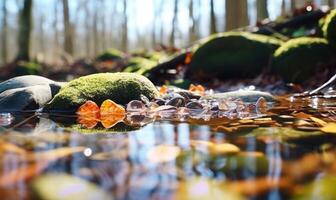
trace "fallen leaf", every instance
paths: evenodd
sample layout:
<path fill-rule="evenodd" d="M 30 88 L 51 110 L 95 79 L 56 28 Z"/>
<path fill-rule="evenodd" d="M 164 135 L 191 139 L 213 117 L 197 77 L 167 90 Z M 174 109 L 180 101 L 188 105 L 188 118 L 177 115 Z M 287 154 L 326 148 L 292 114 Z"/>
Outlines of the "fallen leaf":
<path fill-rule="evenodd" d="M 104 128 L 110 128 L 121 121 L 125 118 L 126 113 L 125 109 L 121 106 L 117 104 L 111 100 L 108 99 L 103 102 L 100 108 L 100 119 L 102 124 Z"/>
<path fill-rule="evenodd" d="M 324 126 L 328 123 L 318 118 L 314 117 L 310 117 L 310 119 L 316 123 L 316 124 L 320 126 Z"/>
<path fill-rule="evenodd" d="M 204 95 L 205 91 L 205 88 L 201 85 L 197 85 L 191 84 L 189 87 L 189 91 L 197 93 L 201 95 Z"/>
<path fill-rule="evenodd" d="M 125 115 L 125 110 L 122 106 L 117 104 L 113 101 L 109 99 L 107 99 L 101 104 L 100 109 L 100 114 L 101 118 L 103 116 L 105 117 L 113 115 L 114 116 L 120 116 L 124 117 Z"/>
<path fill-rule="evenodd" d="M 162 96 L 163 95 L 167 93 L 168 91 L 168 87 L 164 85 L 160 87 L 159 92 Z"/>
<path fill-rule="evenodd" d="M 322 131 L 328 133 L 332 133 L 336 134 L 336 123 L 328 123 L 321 128 L 319 129 Z"/>
<path fill-rule="evenodd" d="M 300 113 L 296 113 L 292 114 L 293 116 L 299 119 L 310 119 L 311 116 L 312 118 L 312 115 L 304 113 L 305 112 L 298 112 Z"/>
<path fill-rule="evenodd" d="M 82 116 L 86 116 L 86 117 L 99 119 L 99 109 L 98 105 L 94 102 L 89 100 L 90 101 L 87 101 L 82 105 L 78 108 L 77 113 L 77 115 Z"/>

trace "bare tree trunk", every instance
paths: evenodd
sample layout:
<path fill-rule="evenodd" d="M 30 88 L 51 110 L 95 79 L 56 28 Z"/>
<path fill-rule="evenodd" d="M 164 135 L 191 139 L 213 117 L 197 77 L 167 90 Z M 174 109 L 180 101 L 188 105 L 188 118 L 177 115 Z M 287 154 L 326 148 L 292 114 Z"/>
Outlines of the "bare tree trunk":
<path fill-rule="evenodd" d="M 93 42 L 94 55 L 97 55 L 99 50 L 97 49 L 99 49 L 98 34 L 98 15 L 99 9 L 98 7 L 100 6 L 97 6 L 97 2 L 96 1 L 93 15 L 92 27 L 93 25 L 93 36 L 94 44 Z"/>
<path fill-rule="evenodd" d="M 158 7 L 156 3 L 154 3 L 158 1 L 153 1 L 154 11 L 154 16 L 152 29 L 151 33 L 152 37 L 152 47 L 155 48 L 157 42 L 156 39 L 156 30 L 157 20 L 159 16 L 160 13 L 158 11 Z"/>
<path fill-rule="evenodd" d="M 286 13 L 286 1 L 284 0 L 282 0 L 281 5 L 281 14 L 283 17 Z"/>
<path fill-rule="evenodd" d="M 53 23 L 54 31 L 54 45 L 53 54 L 55 55 L 59 55 L 59 49 L 60 45 L 59 36 L 59 32 L 57 27 L 58 25 L 58 13 L 59 13 L 58 11 L 59 1 L 55 1 L 54 10 L 54 19 Z M 54 59 L 57 57 L 55 56 L 53 56 Z M 56 60 L 54 60 L 52 60 L 54 61 Z"/>
<path fill-rule="evenodd" d="M 91 45 L 90 24 L 90 20 L 86 19 L 85 22 L 84 27 L 85 25 L 85 48 L 86 56 L 91 56 L 91 48 L 90 43 Z M 84 3 L 84 9 L 85 17 L 86 15 L 89 19 L 90 13 L 88 6 L 89 1 L 87 0 Z"/>
<path fill-rule="evenodd" d="M 73 55 L 74 51 L 73 46 L 73 33 L 72 26 L 70 22 L 69 8 L 68 1 L 69 0 L 63 0 L 63 11 L 64 29 L 64 48 L 65 52 L 69 54 L 69 55 Z"/>
<path fill-rule="evenodd" d="M 177 22 L 178 8 L 178 0 L 175 0 L 174 3 L 174 9 L 172 23 L 172 28 L 170 36 L 170 46 L 175 47 L 175 35 L 177 26 Z"/>
<path fill-rule="evenodd" d="M 269 17 L 267 6 L 268 4 L 267 0 L 256 0 L 257 14 L 257 20 L 259 21 L 265 19 Z"/>
<path fill-rule="evenodd" d="M 122 49 L 123 51 L 127 51 L 128 49 L 128 23 L 127 25 L 128 21 L 127 8 L 127 0 L 123 0 L 123 18 L 122 35 L 122 39 L 121 43 Z"/>
<path fill-rule="evenodd" d="M 7 0 L 3 0 L 2 5 L 2 14 L 3 12 L 2 21 L 2 35 L 1 42 L 2 40 L 1 51 L 2 55 L 1 55 L 3 64 L 4 63 L 7 63 L 8 52 L 7 51 L 7 33 L 8 29 L 7 20 L 7 9 L 6 4 Z"/>
<path fill-rule="evenodd" d="M 18 53 L 16 58 L 17 62 L 19 60 L 23 60 L 28 61 L 30 58 L 30 42 L 31 38 L 32 20 L 32 8 L 33 0 L 24 0 L 23 8 L 20 12 L 19 23 L 18 44 Z"/>
<path fill-rule="evenodd" d="M 193 0 L 190 0 L 189 3 L 189 19 L 191 23 L 191 25 L 189 27 L 189 44 L 193 43 L 196 39 L 197 38 L 196 33 L 196 22 L 194 14 L 194 7 Z"/>
<path fill-rule="evenodd" d="M 210 33 L 212 34 L 217 33 L 217 25 L 215 12 L 214 7 L 214 0 L 210 0 Z"/>
<path fill-rule="evenodd" d="M 244 26 L 247 26 L 249 22 L 248 20 L 247 1 L 248 0 L 227 0 L 225 1 L 226 9 L 226 30 L 230 30 Z"/>
<path fill-rule="evenodd" d="M 45 35 L 44 26 L 43 28 L 45 21 L 45 17 L 42 13 L 39 20 L 39 28 L 38 26 L 39 31 L 39 35 L 38 39 L 40 44 L 39 45 L 39 49 L 40 51 L 43 55 L 43 60 L 45 59 L 46 55 L 47 51 L 46 53 L 45 42 Z"/>
<path fill-rule="evenodd" d="M 102 50 L 106 50 L 107 48 L 106 30 L 106 16 L 105 1 L 103 0 L 101 0 L 102 13 L 101 14 L 101 24 L 102 28 L 101 33 L 101 46 Z"/>
<path fill-rule="evenodd" d="M 295 0 L 290 0 L 290 5 L 291 11 L 292 11 L 296 9 L 296 5 Z"/>

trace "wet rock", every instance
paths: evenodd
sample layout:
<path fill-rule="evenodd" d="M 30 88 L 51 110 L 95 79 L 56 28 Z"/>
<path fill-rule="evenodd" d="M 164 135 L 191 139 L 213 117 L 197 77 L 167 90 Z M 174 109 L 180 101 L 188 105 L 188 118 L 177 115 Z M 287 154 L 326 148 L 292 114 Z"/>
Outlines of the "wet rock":
<path fill-rule="evenodd" d="M 191 92 L 187 90 L 179 90 L 174 93 L 176 93 L 182 96 L 187 100 L 194 99 L 200 99 L 201 97 L 201 95 Z"/>
<path fill-rule="evenodd" d="M 174 94 L 171 99 L 167 101 L 166 105 L 169 105 L 177 107 L 181 107 L 185 105 L 185 101 L 184 97 L 178 94 Z"/>
<path fill-rule="evenodd" d="M 99 188 L 98 186 L 83 179 L 78 178 L 67 174 L 54 174 L 50 173 L 39 177 L 34 180 L 31 184 L 31 188 L 34 199 L 47 200 L 56 200 L 60 199 L 64 200 L 85 199 L 89 200 L 90 199 L 112 200 L 113 199 L 112 195 Z"/>
<path fill-rule="evenodd" d="M 211 95 L 208 95 L 201 98 L 206 99 L 215 99 L 219 100 L 232 99 L 240 99 L 244 102 L 251 102 L 255 103 L 260 97 L 262 97 L 268 102 L 275 102 L 276 100 L 274 96 L 267 92 L 255 91 L 243 90 L 240 90 L 236 91 L 220 93 L 216 93 Z"/>
<path fill-rule="evenodd" d="M 34 86 L 33 86 L 21 88 L 10 89 L 5 91 L 0 94 L 0 109 L 2 112 L 5 111 L 14 111 L 33 110 L 38 109 L 42 107 L 51 100 L 54 94 L 55 90 L 53 91 L 50 86 L 51 85 L 36 85 Z"/>
<path fill-rule="evenodd" d="M 32 75 L 28 75 L 24 76 L 21 76 L 10 79 L 0 83 L 0 93 L 1 93 L 6 90 L 20 88 L 33 86 L 40 85 L 47 85 L 51 84 L 57 86 L 61 86 L 62 84 L 46 78 L 40 76 Z"/>
<path fill-rule="evenodd" d="M 202 104 L 201 104 L 197 102 L 190 102 L 186 104 L 186 108 L 191 109 L 203 109 L 203 108 Z"/>
<path fill-rule="evenodd" d="M 156 98 L 154 102 L 159 106 L 161 106 L 165 104 L 165 100 L 160 98 Z"/>
<path fill-rule="evenodd" d="M 313 76 L 315 72 L 320 66 L 328 64 L 334 56 L 334 52 L 326 39 L 321 38 L 301 37 L 302 38 L 291 39 L 285 43 L 275 51 L 274 55 L 273 64 L 272 66 L 274 71 L 278 73 L 285 81 L 289 82 L 300 83 L 307 80 Z"/>
<path fill-rule="evenodd" d="M 50 103 L 46 105 L 45 110 L 47 112 L 60 112 L 65 110 L 69 112 L 69 113 L 74 112 L 84 103 L 88 100 L 92 100 L 99 105 L 106 99 L 110 99 L 116 103 L 124 105 L 133 100 L 140 100 L 142 95 L 145 96 L 151 100 L 158 96 L 159 94 L 156 88 L 150 80 L 143 76 L 131 73 L 100 73 L 98 74 L 94 74 L 82 77 L 71 81 L 63 87 Z"/>

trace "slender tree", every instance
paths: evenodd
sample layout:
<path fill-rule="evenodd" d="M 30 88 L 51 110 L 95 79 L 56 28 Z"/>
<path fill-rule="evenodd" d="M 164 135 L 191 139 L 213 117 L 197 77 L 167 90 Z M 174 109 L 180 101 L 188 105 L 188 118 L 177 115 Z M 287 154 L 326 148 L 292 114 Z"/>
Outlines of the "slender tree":
<path fill-rule="evenodd" d="M 127 0 L 123 0 L 123 19 L 122 32 L 122 36 L 121 43 L 122 49 L 123 51 L 127 51 L 128 49 L 128 22 L 127 5 Z"/>
<path fill-rule="evenodd" d="M 178 7 L 178 0 L 175 0 L 174 3 L 174 7 L 172 23 L 172 27 L 169 42 L 170 40 L 170 44 L 173 48 L 175 45 L 175 36 L 177 29 L 177 23 Z"/>
<path fill-rule="evenodd" d="M 267 6 L 268 4 L 267 0 L 256 0 L 257 14 L 257 19 L 258 21 L 261 20 L 265 19 L 269 17 Z"/>
<path fill-rule="evenodd" d="M 217 33 L 217 25 L 215 12 L 214 7 L 214 0 L 210 0 L 210 32 L 211 34 L 216 33 Z"/>
<path fill-rule="evenodd" d="M 98 30 L 98 12 L 100 12 L 99 9 L 99 5 L 96 1 L 95 4 L 93 14 L 92 26 L 93 30 L 93 41 L 94 41 L 93 45 L 94 51 L 94 55 L 97 55 L 99 50 L 99 43 L 98 39 L 99 41 Z"/>
<path fill-rule="evenodd" d="M 23 8 L 20 10 L 19 23 L 18 44 L 18 51 L 17 55 L 16 60 L 24 60 L 28 61 L 30 58 L 30 45 L 31 39 L 32 19 L 32 8 L 33 0 L 24 0 L 23 4 Z"/>
<path fill-rule="evenodd" d="M 189 44 L 190 44 L 195 41 L 197 37 L 196 34 L 196 21 L 194 13 L 194 0 L 190 0 L 189 3 L 189 19 L 190 23 L 189 30 Z"/>
<path fill-rule="evenodd" d="M 1 47 L 1 52 L 2 62 L 5 63 L 7 62 L 8 53 L 7 50 L 7 33 L 8 29 L 7 20 L 7 9 L 6 4 L 7 0 L 3 0 L 2 3 L 2 28 Z"/>
<path fill-rule="evenodd" d="M 225 12 L 226 18 L 226 30 L 229 30 L 237 28 L 248 25 L 248 15 L 247 4 L 247 0 L 226 0 L 225 3 L 226 8 Z"/>
<path fill-rule="evenodd" d="M 72 26 L 70 22 L 69 6 L 68 1 L 69 0 L 64 0 L 62 1 L 63 7 L 63 14 L 64 32 L 64 44 L 63 44 L 65 52 L 69 54 L 69 55 L 73 55 L 74 51 L 73 46 L 73 33 Z"/>
<path fill-rule="evenodd" d="M 59 9 L 59 2 L 60 1 L 56 0 L 54 6 L 54 19 L 52 24 L 53 26 L 53 30 L 54 28 L 53 33 L 54 31 L 53 39 L 54 45 L 53 54 L 56 55 L 59 53 L 60 43 L 59 38 L 59 34 L 58 25 L 59 21 L 57 20 L 59 20 L 58 15 L 59 11 L 58 7 Z M 55 57 L 57 56 L 52 56 Z"/>

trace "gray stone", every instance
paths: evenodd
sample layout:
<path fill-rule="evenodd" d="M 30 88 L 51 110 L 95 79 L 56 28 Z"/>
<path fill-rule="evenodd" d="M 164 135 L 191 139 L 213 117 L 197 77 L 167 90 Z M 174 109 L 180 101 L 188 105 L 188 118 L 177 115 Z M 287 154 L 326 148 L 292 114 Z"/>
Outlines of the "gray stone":
<path fill-rule="evenodd" d="M 276 100 L 274 96 L 267 92 L 256 91 L 244 90 L 240 90 L 236 91 L 220 93 L 214 93 L 216 94 L 208 95 L 201 98 L 206 99 L 220 99 L 239 98 L 245 102 L 254 102 L 254 103 L 261 97 L 265 98 L 267 102 L 275 102 Z"/>
<path fill-rule="evenodd" d="M 24 76 L 14 77 L 14 78 L 7 80 L 1 83 L 0 84 L 0 93 L 10 89 L 20 88 L 38 85 L 54 84 L 55 83 L 54 81 L 40 76 L 32 75 L 26 75 Z"/>
<path fill-rule="evenodd" d="M 52 88 L 48 85 L 37 85 L 33 86 L 21 88 L 10 89 L 5 91 L 0 94 L 0 112 L 9 111 L 13 111 L 34 110 L 40 108 L 43 106 L 52 99 L 53 95 Z M 55 88 L 53 92 L 56 92 Z"/>
<path fill-rule="evenodd" d="M 0 83 L 0 111 L 13 111 L 34 110 L 40 108 L 50 101 L 58 92 L 65 83 L 52 81 L 52 80 L 39 76 L 31 75 L 22 76 L 16 77 Z"/>

